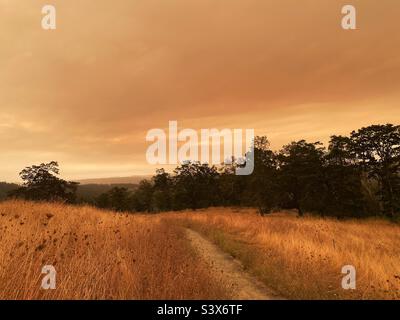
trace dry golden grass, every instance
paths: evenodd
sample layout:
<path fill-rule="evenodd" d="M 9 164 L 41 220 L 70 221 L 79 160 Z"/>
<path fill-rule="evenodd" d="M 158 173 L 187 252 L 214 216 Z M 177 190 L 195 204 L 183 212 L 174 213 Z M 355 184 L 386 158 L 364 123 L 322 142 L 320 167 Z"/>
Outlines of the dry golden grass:
<path fill-rule="evenodd" d="M 217 282 L 209 276 L 207 268 L 194 254 L 184 238 L 181 229 L 166 224 L 158 216 L 126 215 L 96 210 L 90 207 L 74 207 L 55 204 L 37 204 L 28 202 L 11 201 L 0 204 L 0 299 L 206 299 L 229 298 L 222 283 Z M 43 265 L 54 265 L 57 271 L 57 290 L 41 290 L 42 270 Z"/>
<path fill-rule="evenodd" d="M 261 217 L 252 209 L 210 209 L 203 212 L 192 212 L 169 214 L 167 218 L 191 227 L 210 237 L 221 247 L 242 261 L 247 268 L 267 284 L 287 298 L 302 299 L 400 299 L 400 226 L 385 221 L 373 220 L 361 220 L 341 221 L 312 217 L 298 218 L 292 214 L 277 214 Z M 343 290 L 341 286 L 341 270 L 343 265 L 354 265 L 357 271 L 357 290 Z"/>

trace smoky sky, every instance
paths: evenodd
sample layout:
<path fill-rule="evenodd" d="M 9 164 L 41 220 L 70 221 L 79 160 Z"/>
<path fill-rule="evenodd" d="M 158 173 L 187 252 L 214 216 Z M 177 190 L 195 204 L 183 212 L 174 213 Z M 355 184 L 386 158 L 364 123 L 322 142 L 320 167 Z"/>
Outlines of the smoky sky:
<path fill-rule="evenodd" d="M 330 134 L 348 134 L 351 130 L 373 123 L 398 123 L 400 119 L 399 103 L 400 97 L 400 3 L 395 0 L 351 0 L 357 11 L 357 30 L 342 30 L 341 25 L 341 8 L 347 1 L 293 0 L 85 0 L 53 1 L 0 0 L 0 180 L 17 181 L 19 171 L 25 166 L 51 160 L 59 160 L 64 177 L 74 179 L 92 177 L 124 176 L 154 172 L 155 167 L 146 164 L 146 132 L 153 128 L 167 128 L 169 120 L 177 120 L 181 128 L 255 128 L 257 134 L 268 135 L 275 150 L 290 141 L 303 138 L 328 142 Z M 46 31 L 41 28 L 41 8 L 46 4 L 53 4 L 57 11 L 57 30 Z"/>

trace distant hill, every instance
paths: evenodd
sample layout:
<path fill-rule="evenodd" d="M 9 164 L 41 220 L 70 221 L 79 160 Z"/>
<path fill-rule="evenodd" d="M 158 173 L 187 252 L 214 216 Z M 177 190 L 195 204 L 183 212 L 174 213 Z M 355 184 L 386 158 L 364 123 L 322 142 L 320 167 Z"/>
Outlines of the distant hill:
<path fill-rule="evenodd" d="M 140 175 L 136 176 L 126 177 L 119 177 L 101 178 L 87 179 L 77 180 L 81 185 L 85 185 L 92 184 L 101 185 L 122 184 L 137 184 L 141 181 L 146 179 L 150 179 L 152 177 L 149 175 L 138 176 Z"/>

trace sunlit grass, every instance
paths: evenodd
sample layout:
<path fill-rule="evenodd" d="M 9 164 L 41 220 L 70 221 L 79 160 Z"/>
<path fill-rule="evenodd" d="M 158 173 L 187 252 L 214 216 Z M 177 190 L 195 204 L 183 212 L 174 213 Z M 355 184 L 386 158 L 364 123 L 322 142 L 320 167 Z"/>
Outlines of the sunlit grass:
<path fill-rule="evenodd" d="M 131 215 L 102 211 L 89 207 L 75 207 L 56 204 L 38 204 L 27 202 L 11 201 L 0 204 L 0 299 L 206 299 L 229 298 L 224 286 L 209 275 L 207 268 L 194 254 L 184 237 L 181 229 L 166 224 L 157 216 Z M 42 290 L 41 285 L 42 276 L 41 271 L 44 265 L 53 265 L 57 272 L 57 284 L 55 290 Z"/>
<path fill-rule="evenodd" d="M 247 269 L 285 297 L 299 299 L 400 299 L 400 226 L 383 220 L 356 220 L 340 221 L 308 216 L 301 219 L 290 213 L 280 213 L 262 217 L 250 209 L 210 209 L 204 212 L 190 212 L 168 215 L 169 218 L 198 230 L 209 237 L 222 248 L 241 260 Z M 343 265 L 353 265 L 357 272 L 357 290 L 342 290 L 341 281 L 344 276 L 341 272 Z"/>

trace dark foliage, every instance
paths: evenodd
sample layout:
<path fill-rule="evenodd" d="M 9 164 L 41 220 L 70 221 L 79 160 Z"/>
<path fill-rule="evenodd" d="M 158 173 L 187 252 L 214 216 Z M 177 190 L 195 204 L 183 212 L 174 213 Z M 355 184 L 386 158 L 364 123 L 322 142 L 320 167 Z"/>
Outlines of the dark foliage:
<path fill-rule="evenodd" d="M 86 203 L 95 204 L 98 197 L 103 194 L 108 192 L 112 189 L 116 187 L 125 188 L 131 192 L 137 189 L 137 185 L 128 183 L 120 183 L 116 184 L 82 184 L 78 185 L 77 192 L 76 197 L 77 195 L 77 203 Z"/>
<path fill-rule="evenodd" d="M 21 198 L 28 200 L 59 201 L 70 203 L 76 203 L 76 197 L 77 183 L 66 181 L 57 177 L 59 173 L 58 163 L 54 161 L 47 163 L 43 163 L 39 165 L 34 165 L 30 167 L 27 167 L 20 172 L 20 176 L 23 181 L 23 186 L 8 193 L 8 197 Z"/>
<path fill-rule="evenodd" d="M 399 126 L 388 125 L 375 125 L 352 132 L 350 136 L 332 136 L 328 148 L 324 148 L 320 142 L 309 142 L 302 140 L 290 143 L 277 152 L 270 150 L 268 138 L 264 137 L 256 137 L 254 141 L 254 172 L 248 176 L 235 176 L 235 169 L 238 164 L 221 165 L 219 168 L 195 162 L 187 162 L 177 167 L 171 175 L 160 168 L 151 180 L 142 181 L 134 193 L 125 193 L 126 199 L 123 203 L 129 202 L 129 210 L 153 212 L 204 208 L 212 206 L 248 206 L 257 207 L 262 215 L 281 209 L 297 209 L 301 217 L 305 212 L 340 217 L 364 217 L 372 215 L 379 215 L 392 218 L 398 215 L 400 210 L 400 184 L 399 180 L 400 168 L 400 141 Z"/>

